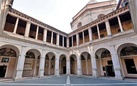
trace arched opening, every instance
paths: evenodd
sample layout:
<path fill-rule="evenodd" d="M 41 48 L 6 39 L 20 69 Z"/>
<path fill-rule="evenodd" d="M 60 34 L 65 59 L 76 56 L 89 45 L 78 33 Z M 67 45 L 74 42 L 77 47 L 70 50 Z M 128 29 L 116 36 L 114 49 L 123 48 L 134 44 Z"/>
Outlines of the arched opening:
<path fill-rule="evenodd" d="M 46 54 L 45 63 L 45 69 L 44 72 L 45 70 L 44 75 L 54 75 L 55 73 L 55 54 L 51 52 L 50 52 Z"/>
<path fill-rule="evenodd" d="M 73 74 L 77 74 L 76 70 L 77 72 L 77 62 L 76 57 L 77 59 L 76 55 L 71 55 L 70 58 L 70 73 Z"/>
<path fill-rule="evenodd" d="M 81 62 L 82 74 L 85 75 L 92 75 L 92 71 L 91 60 L 90 54 L 86 52 L 83 52 L 81 55 Z"/>
<path fill-rule="evenodd" d="M 66 74 L 66 56 L 65 55 L 61 55 L 60 58 L 60 66 L 59 64 L 60 68 L 59 67 L 60 70 L 60 74 Z"/>
<path fill-rule="evenodd" d="M 122 71 L 124 75 L 124 77 L 137 77 L 137 46 L 133 44 L 125 44 L 121 46 L 120 47 L 118 51 L 121 61 L 121 65 L 123 69 Z"/>
<path fill-rule="evenodd" d="M 17 57 L 19 56 L 17 55 L 19 52 L 19 51 L 15 46 L 9 45 L 5 45 L 1 47 L 0 50 L 0 77 L 3 78 L 14 78 L 16 70 L 16 67 L 18 59 Z"/>
<path fill-rule="evenodd" d="M 32 49 L 28 51 L 27 52 L 25 58 L 24 67 L 23 71 L 23 75 L 21 76 L 25 77 L 29 77 L 38 76 L 39 64 L 40 52 L 38 50 Z"/>
<path fill-rule="evenodd" d="M 16 67 L 18 59 L 17 57 L 19 56 L 18 53 L 19 55 L 19 51 L 17 47 L 10 45 L 3 45 L 2 47 L 1 45 L 0 52 L 0 75 L 1 73 L 0 77 L 7 78 L 14 78 L 15 77 Z"/>
<path fill-rule="evenodd" d="M 113 64 L 111 56 L 110 51 L 104 48 L 97 50 L 96 54 L 96 58 L 97 64 L 98 74 L 101 76 L 114 77 L 115 75 Z"/>

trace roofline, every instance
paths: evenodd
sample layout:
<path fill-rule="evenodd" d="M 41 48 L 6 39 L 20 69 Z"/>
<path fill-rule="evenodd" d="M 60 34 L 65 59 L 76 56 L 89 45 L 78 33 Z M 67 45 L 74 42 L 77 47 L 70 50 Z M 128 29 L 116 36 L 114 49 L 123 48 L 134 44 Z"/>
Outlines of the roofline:
<path fill-rule="evenodd" d="M 94 3 L 88 4 L 88 3 L 77 13 L 76 14 L 72 19 L 73 21 L 75 16 L 76 17 L 83 9 L 87 7 L 87 5 L 98 4 L 106 2 L 112 2 L 108 0 L 109 1 L 103 1 Z"/>
<path fill-rule="evenodd" d="M 56 28 L 43 22 L 38 20 L 38 19 L 32 17 L 20 11 L 16 10 L 17 9 L 11 8 L 9 9 L 9 12 L 12 12 L 17 15 L 20 16 L 18 13 L 25 15 L 26 17 L 23 17 L 33 22 L 35 21 L 35 23 L 40 24 L 46 28 L 46 27 L 49 28 L 49 29 L 57 31 L 67 36 L 68 34 L 66 32 L 61 31 L 62 30 L 56 29 Z M 13 12 L 13 11 L 16 11 L 16 13 Z M 22 18 L 23 16 L 21 16 Z M 34 21 L 31 20 L 34 20 Z M 26 17 L 27 17 L 27 18 Z"/>
<path fill-rule="evenodd" d="M 117 10 L 119 8 L 122 1 L 123 0 L 119 0 L 118 4 L 116 8 Z"/>

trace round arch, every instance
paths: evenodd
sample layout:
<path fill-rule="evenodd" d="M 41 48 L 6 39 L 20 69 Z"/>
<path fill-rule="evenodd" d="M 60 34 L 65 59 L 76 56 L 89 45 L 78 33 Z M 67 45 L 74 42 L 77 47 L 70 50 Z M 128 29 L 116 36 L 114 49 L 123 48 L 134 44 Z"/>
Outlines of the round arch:
<path fill-rule="evenodd" d="M 36 49 L 28 49 L 30 50 L 26 51 L 25 59 L 23 73 L 23 77 L 29 77 L 38 76 L 40 59 L 39 58 L 41 55 L 40 51 Z"/>
<path fill-rule="evenodd" d="M 67 68 L 66 65 L 66 58 L 67 60 L 66 55 L 62 54 L 61 53 L 60 58 L 59 62 L 60 60 L 59 65 L 60 74 L 66 74 L 67 69 L 65 68 Z"/>
<path fill-rule="evenodd" d="M 45 62 L 44 71 L 44 75 L 54 75 L 55 73 L 55 63 L 56 55 L 52 52 L 48 52 L 45 57 Z"/>
<path fill-rule="evenodd" d="M 132 43 L 127 43 L 123 44 L 119 46 L 117 51 L 120 61 L 122 69 L 122 74 L 123 72 L 124 77 L 137 77 L 137 45 Z"/>
<path fill-rule="evenodd" d="M 2 45 L 0 48 L 0 66 L 1 70 L 0 73 L 0 77 L 4 77 L 2 78 L 6 77 L 5 78 L 7 77 L 10 78 L 8 77 L 13 78 L 15 76 L 14 73 L 15 75 L 18 60 L 19 54 L 20 53 L 18 47 L 17 47 L 13 45 L 5 44 L 7 45 Z"/>
<path fill-rule="evenodd" d="M 81 58 L 81 62 L 82 74 L 85 75 L 92 75 L 92 68 L 91 59 L 91 55 L 87 52 L 82 52 L 80 56 Z"/>
<path fill-rule="evenodd" d="M 70 55 L 70 73 L 73 74 L 77 74 L 76 70 L 77 72 L 77 56 L 75 54 L 71 54 L 73 55 Z"/>
<path fill-rule="evenodd" d="M 113 77 L 115 76 L 114 67 L 113 69 L 113 64 L 110 52 L 107 48 L 102 48 L 98 49 L 95 53 L 97 64 L 97 69 L 100 76 L 104 76 Z"/>

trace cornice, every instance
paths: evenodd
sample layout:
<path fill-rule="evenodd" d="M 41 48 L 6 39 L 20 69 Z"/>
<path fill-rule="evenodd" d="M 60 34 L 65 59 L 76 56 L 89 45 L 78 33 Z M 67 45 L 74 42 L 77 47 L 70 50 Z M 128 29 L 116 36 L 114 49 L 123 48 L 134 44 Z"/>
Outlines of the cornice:
<path fill-rule="evenodd" d="M 86 28 L 94 26 L 102 22 L 110 19 L 118 15 L 119 14 L 125 13 L 125 12 L 129 11 L 129 7 L 127 6 L 120 8 L 106 15 L 104 15 L 104 16 L 93 21 L 77 29 L 70 33 L 68 34 L 71 35 L 77 32 L 81 32 L 80 31 L 85 29 Z"/>
<path fill-rule="evenodd" d="M 9 12 L 17 15 L 26 19 L 30 21 L 41 25 L 46 28 L 50 28 L 52 30 L 56 31 L 65 35 L 66 35 L 68 34 L 55 28 L 51 26 L 40 21 L 36 19 L 25 14 L 15 9 L 11 8 L 10 7 Z"/>

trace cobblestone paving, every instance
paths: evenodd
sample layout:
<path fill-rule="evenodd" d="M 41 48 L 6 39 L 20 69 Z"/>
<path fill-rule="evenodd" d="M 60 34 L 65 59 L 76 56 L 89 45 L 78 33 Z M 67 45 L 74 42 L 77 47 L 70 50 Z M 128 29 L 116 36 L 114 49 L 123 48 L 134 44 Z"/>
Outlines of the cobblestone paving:
<path fill-rule="evenodd" d="M 57 76 L 52 76 L 50 77 L 40 78 L 30 79 L 19 81 L 2 82 L 0 82 L 0 86 L 137 86 L 137 82 L 136 81 L 134 82 L 127 81 L 117 80 L 113 80 L 108 78 L 104 79 L 105 78 L 98 78 L 86 77 L 70 76 L 68 79 L 67 76 L 63 76 L 55 77 Z M 68 80 L 69 78 L 70 80 Z M 67 82 L 69 81 L 69 83 Z"/>

